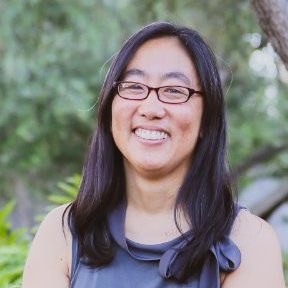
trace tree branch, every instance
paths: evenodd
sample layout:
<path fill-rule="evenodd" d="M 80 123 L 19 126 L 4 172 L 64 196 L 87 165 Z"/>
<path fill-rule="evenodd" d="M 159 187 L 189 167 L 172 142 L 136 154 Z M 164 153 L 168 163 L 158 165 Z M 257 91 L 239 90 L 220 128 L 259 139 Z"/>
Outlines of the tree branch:
<path fill-rule="evenodd" d="M 234 168 L 232 168 L 232 173 L 233 178 L 237 179 L 239 176 L 249 169 L 257 164 L 270 160 L 278 154 L 286 150 L 288 150 L 288 142 L 284 142 L 284 143 L 276 145 L 268 145 L 262 148 L 261 148 L 251 155 L 243 162 Z"/>
<path fill-rule="evenodd" d="M 274 49 L 279 56 L 283 62 L 288 71 L 288 19 L 287 15 L 288 9 L 288 4 L 287 0 L 251 0 L 251 4 L 256 16 L 258 20 L 259 25 L 267 38 L 272 45 Z"/>

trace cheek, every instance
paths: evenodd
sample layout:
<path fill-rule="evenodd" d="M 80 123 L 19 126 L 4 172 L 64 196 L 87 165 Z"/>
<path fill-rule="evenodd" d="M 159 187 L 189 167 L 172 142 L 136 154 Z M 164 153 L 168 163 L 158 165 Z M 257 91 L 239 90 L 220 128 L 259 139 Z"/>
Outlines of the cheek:
<path fill-rule="evenodd" d="M 112 103 L 111 111 L 112 115 L 112 129 L 114 125 L 115 126 L 118 126 L 121 121 L 121 117 L 125 116 L 124 112 L 123 114 L 123 109 L 121 101 L 116 97 L 115 97 Z"/>
<path fill-rule="evenodd" d="M 111 113 L 112 113 L 111 130 L 111 132 L 115 142 L 117 142 L 117 134 L 119 131 L 119 119 L 119 115 L 122 115 L 119 112 L 119 105 L 118 105 L 116 100 L 114 99 L 112 103 Z"/>
<path fill-rule="evenodd" d="M 190 111 L 186 113 L 181 113 L 183 114 L 179 115 L 178 128 L 183 134 L 188 135 L 198 135 L 200 129 L 201 123 L 201 113 L 197 112 L 198 113 L 192 112 Z"/>
<path fill-rule="evenodd" d="M 129 104 L 128 106 L 126 102 L 119 100 L 117 97 L 113 100 L 111 109 L 112 117 L 111 128 L 111 132 L 115 141 L 115 142 L 120 139 L 121 141 L 121 135 L 123 135 L 128 132 L 130 128 L 131 118 L 131 109 L 129 109 Z"/>
<path fill-rule="evenodd" d="M 193 110 L 190 109 L 184 113 L 184 111 L 180 114 L 179 115 L 177 123 L 179 123 L 178 124 L 176 128 L 179 132 L 180 130 L 179 139 L 180 142 L 188 147 L 194 146 L 198 139 L 200 131 L 201 123 L 202 111 L 201 109 Z"/>

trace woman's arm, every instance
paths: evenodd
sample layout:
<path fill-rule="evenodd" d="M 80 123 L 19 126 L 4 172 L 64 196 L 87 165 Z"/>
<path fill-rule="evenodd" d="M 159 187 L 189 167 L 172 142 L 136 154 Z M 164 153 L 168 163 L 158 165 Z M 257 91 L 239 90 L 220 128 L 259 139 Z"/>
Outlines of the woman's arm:
<path fill-rule="evenodd" d="M 32 244 L 26 263 L 23 276 L 22 288 L 69 288 L 69 280 L 71 257 L 71 234 L 68 226 L 64 227 L 65 236 L 62 227 L 62 216 L 67 205 L 63 205 L 51 211 L 46 217 L 40 226 Z"/>
<path fill-rule="evenodd" d="M 246 210 L 239 213 L 231 233 L 231 238 L 239 248 L 241 252 L 241 263 L 238 269 L 226 277 L 222 288 L 259 288 L 285 288 L 280 247 L 276 234 L 268 223 L 258 217 L 253 215 Z"/>

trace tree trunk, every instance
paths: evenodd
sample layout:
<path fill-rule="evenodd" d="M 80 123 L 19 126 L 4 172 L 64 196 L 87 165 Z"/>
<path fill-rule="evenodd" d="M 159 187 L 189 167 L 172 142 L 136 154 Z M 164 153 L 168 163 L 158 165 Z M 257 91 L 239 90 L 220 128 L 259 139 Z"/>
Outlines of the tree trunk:
<path fill-rule="evenodd" d="M 283 62 L 288 71 L 288 0 L 251 0 L 252 6 L 258 20 L 258 22 L 261 28 L 268 40 L 272 45 L 274 49 L 279 56 Z"/>
<path fill-rule="evenodd" d="M 11 219 L 12 225 L 14 228 L 25 227 L 32 227 L 33 221 L 33 217 L 32 204 L 31 202 L 29 193 L 27 189 L 26 183 L 20 178 L 13 174 L 12 179 L 11 192 L 13 196 L 13 199 L 17 200 L 16 201 L 16 206 L 14 210 L 11 215 Z"/>

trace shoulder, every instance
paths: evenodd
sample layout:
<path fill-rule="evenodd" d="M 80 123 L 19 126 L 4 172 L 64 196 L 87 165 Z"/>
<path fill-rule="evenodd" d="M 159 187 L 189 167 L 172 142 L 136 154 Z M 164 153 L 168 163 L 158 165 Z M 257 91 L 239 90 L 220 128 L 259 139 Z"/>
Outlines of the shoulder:
<path fill-rule="evenodd" d="M 272 227 L 267 222 L 244 209 L 242 209 L 237 216 L 234 223 L 230 236 L 240 250 L 241 254 L 241 264 L 237 270 L 227 276 L 223 286 L 224 288 L 237 287 L 274 287 L 285 288 L 282 266 L 281 252 L 278 239 Z"/>
<path fill-rule="evenodd" d="M 63 223 L 62 220 L 65 210 L 69 208 L 69 204 L 56 207 L 46 215 L 39 228 L 33 240 L 26 263 L 23 276 L 23 287 L 35 288 L 38 287 L 68 287 L 70 271 L 72 238 L 70 230 L 68 227 L 67 214 L 65 214 Z"/>
<path fill-rule="evenodd" d="M 39 238 L 45 241 L 48 246 L 50 242 L 46 241 L 48 240 L 53 242 L 57 242 L 58 245 L 69 249 L 71 246 L 72 240 L 72 236 L 68 224 L 68 213 L 70 208 L 70 204 L 66 204 L 55 208 L 50 211 L 45 217 L 38 230 L 33 243 L 39 239 Z"/>
<path fill-rule="evenodd" d="M 64 223 L 64 229 L 68 228 L 67 223 L 68 225 L 67 218 L 67 213 L 64 212 L 67 210 L 67 212 L 68 212 L 70 208 L 70 204 L 65 204 L 63 205 L 62 205 L 52 209 L 45 217 L 43 221 L 40 226 L 46 226 L 47 228 L 51 228 L 55 227 L 54 225 L 50 226 L 49 224 L 56 224 L 56 227 L 59 227 L 60 224 L 62 230 L 62 220 L 64 215 L 64 220 L 63 225 Z"/>
<path fill-rule="evenodd" d="M 40 225 L 34 240 L 33 242 L 35 242 L 39 237 L 42 238 L 43 236 L 47 237 L 51 240 L 52 237 L 54 240 L 58 240 L 63 242 L 63 245 L 67 245 L 69 244 L 69 240 L 71 240 L 71 234 L 70 230 L 68 226 L 68 214 L 64 212 L 69 210 L 69 204 L 65 204 L 65 205 L 60 206 L 53 209 L 46 215 L 44 219 Z"/>
<path fill-rule="evenodd" d="M 276 234 L 270 224 L 261 218 L 251 213 L 245 209 L 241 209 L 238 214 L 233 225 L 230 237 L 236 242 L 241 245 L 248 241 L 251 243 L 251 240 L 257 241 L 258 238 L 261 238 L 261 240 L 277 240 Z"/>

